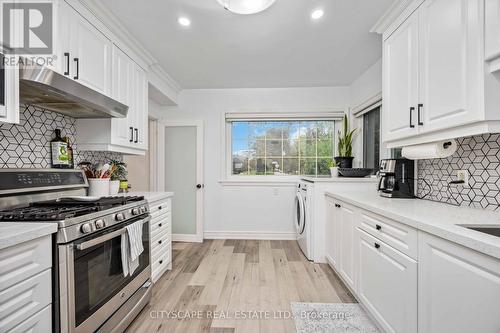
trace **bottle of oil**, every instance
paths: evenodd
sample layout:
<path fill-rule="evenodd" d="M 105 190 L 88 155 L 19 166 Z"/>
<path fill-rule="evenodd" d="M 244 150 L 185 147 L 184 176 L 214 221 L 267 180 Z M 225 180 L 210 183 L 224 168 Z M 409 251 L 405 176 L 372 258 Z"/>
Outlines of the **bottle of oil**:
<path fill-rule="evenodd" d="M 68 151 L 68 144 L 62 139 L 61 134 L 61 129 L 55 129 L 55 138 L 50 142 L 51 150 L 51 164 L 53 168 L 66 168 L 69 166 Z"/>
<path fill-rule="evenodd" d="M 73 150 L 69 137 L 64 137 L 63 140 L 67 143 L 68 159 L 68 163 L 69 161 L 67 168 L 72 169 L 74 169 L 74 154 Z"/>

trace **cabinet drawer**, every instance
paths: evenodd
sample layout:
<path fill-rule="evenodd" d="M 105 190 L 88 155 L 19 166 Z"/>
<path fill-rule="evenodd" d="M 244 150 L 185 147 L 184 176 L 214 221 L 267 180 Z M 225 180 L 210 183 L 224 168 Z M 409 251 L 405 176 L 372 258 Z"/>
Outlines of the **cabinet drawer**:
<path fill-rule="evenodd" d="M 36 313 L 51 303 L 52 292 L 51 279 L 51 270 L 49 269 L 27 280 L 18 283 L 10 288 L 0 292 L 0 300 L 2 300 L 2 305 L 0 308 L 0 332 L 5 332 L 13 328 L 31 317 Z"/>
<path fill-rule="evenodd" d="M 170 211 L 171 209 L 171 199 L 166 199 L 168 200 L 152 202 L 150 205 L 150 211 L 151 213 L 155 212 L 164 211 Z"/>
<path fill-rule="evenodd" d="M 157 246 L 153 247 L 151 251 L 151 257 L 153 261 L 159 258 L 162 254 L 170 251 L 169 249 L 171 248 L 170 244 L 171 240 L 169 235 L 165 235 L 160 239 L 162 243 L 159 245 L 157 241 Z"/>
<path fill-rule="evenodd" d="M 409 256 L 415 260 L 417 257 L 417 230 L 413 228 L 392 220 L 373 214 L 363 211 L 360 220 L 360 228 L 370 234 L 383 241 L 389 245 Z"/>
<path fill-rule="evenodd" d="M 153 213 L 151 213 L 151 217 L 152 221 L 154 221 L 158 219 L 165 218 L 166 215 L 170 214 L 170 211 L 166 211 L 160 210 L 162 211 L 157 211 Z"/>
<path fill-rule="evenodd" d="M 164 271 L 169 267 L 171 260 L 170 246 L 168 249 L 160 256 L 152 262 L 152 271 L 153 281 L 156 282 L 157 278 L 155 279 L 156 276 L 163 274 Z"/>
<path fill-rule="evenodd" d="M 385 332 L 398 333 L 396 332 L 417 333 L 417 262 L 374 237 L 358 229 L 359 234 L 358 251 L 359 258 L 358 269 L 358 296 L 363 304 L 383 328 Z"/>
<path fill-rule="evenodd" d="M 51 236 L 48 235 L 43 237 L 13 246 L 0 251 L 0 291 L 9 288 L 15 284 L 39 273 L 51 267 Z"/>
<path fill-rule="evenodd" d="M 12 329 L 9 333 L 23 333 L 28 332 L 39 333 L 52 332 L 52 308 L 50 304 L 43 309 L 23 322 L 18 325 Z"/>
<path fill-rule="evenodd" d="M 169 212 L 168 214 L 165 214 L 164 218 L 157 219 L 153 219 L 151 222 L 150 231 L 151 237 L 154 237 L 157 233 L 162 231 L 165 229 L 170 227 L 171 216 Z"/>
<path fill-rule="evenodd" d="M 167 237 L 168 240 L 170 235 L 169 228 L 164 228 L 162 231 L 156 234 L 155 235 L 155 236 L 151 238 L 151 248 L 152 250 L 159 246 L 163 244 L 165 244 L 165 242 L 164 238 Z"/>

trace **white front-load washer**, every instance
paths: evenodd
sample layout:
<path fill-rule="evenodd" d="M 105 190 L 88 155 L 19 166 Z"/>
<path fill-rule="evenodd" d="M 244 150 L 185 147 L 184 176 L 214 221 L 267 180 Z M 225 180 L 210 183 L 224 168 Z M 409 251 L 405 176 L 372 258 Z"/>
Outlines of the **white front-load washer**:
<path fill-rule="evenodd" d="M 300 248 L 308 260 L 313 260 L 312 252 L 311 239 L 312 234 L 311 229 L 311 225 L 308 217 L 310 208 L 310 192 L 308 191 L 308 187 L 313 185 L 304 182 L 300 182 L 297 187 L 296 192 L 295 198 L 294 219 L 294 224 L 297 235 L 297 241 Z"/>

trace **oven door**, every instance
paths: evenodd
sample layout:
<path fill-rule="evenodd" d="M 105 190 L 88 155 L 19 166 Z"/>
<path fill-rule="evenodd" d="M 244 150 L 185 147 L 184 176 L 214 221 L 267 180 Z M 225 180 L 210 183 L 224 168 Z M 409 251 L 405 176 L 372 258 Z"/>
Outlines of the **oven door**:
<path fill-rule="evenodd" d="M 59 246 L 59 262 L 60 280 L 59 284 L 60 300 L 60 327 L 62 332 L 76 333 L 81 332 L 93 332 L 97 329 L 150 278 L 150 239 L 149 228 L 150 216 L 128 221 L 88 237 L 80 239 L 72 243 Z M 124 233 L 127 225 L 139 221 L 143 223 L 143 230 L 142 234 L 144 250 L 139 257 L 139 267 L 135 270 L 133 275 L 124 277 L 121 260 L 121 237 Z"/>

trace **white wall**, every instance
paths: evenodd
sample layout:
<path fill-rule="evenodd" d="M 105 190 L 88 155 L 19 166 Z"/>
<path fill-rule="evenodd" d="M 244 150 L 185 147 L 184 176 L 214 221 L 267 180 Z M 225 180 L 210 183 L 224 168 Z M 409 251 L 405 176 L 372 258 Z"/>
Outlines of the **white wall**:
<path fill-rule="evenodd" d="M 350 107 L 353 108 L 358 106 L 382 91 L 382 59 L 380 59 L 359 77 L 350 85 Z M 353 153 L 356 157 L 354 161 L 354 167 L 362 167 L 362 158 L 363 154 L 362 143 L 362 139 L 363 135 L 362 130 L 362 118 L 356 118 L 351 115 L 351 128 L 358 128 L 359 130 L 354 142 Z"/>
<path fill-rule="evenodd" d="M 161 112 L 163 119 L 174 120 L 189 119 L 202 120 L 205 127 L 205 160 L 204 164 L 205 186 L 205 231 L 212 236 L 216 233 L 228 233 L 236 237 L 242 234 L 248 237 L 253 233 L 277 238 L 294 236 L 293 222 L 294 185 L 276 187 L 268 186 L 229 186 L 221 184 L 221 171 L 224 165 L 223 140 L 224 131 L 223 114 L 227 112 L 250 111 L 314 111 L 321 109 L 348 109 L 349 103 L 350 87 L 326 87 L 319 88 L 243 89 L 193 90 L 183 90 L 179 96 L 177 109 L 165 109 Z"/>

